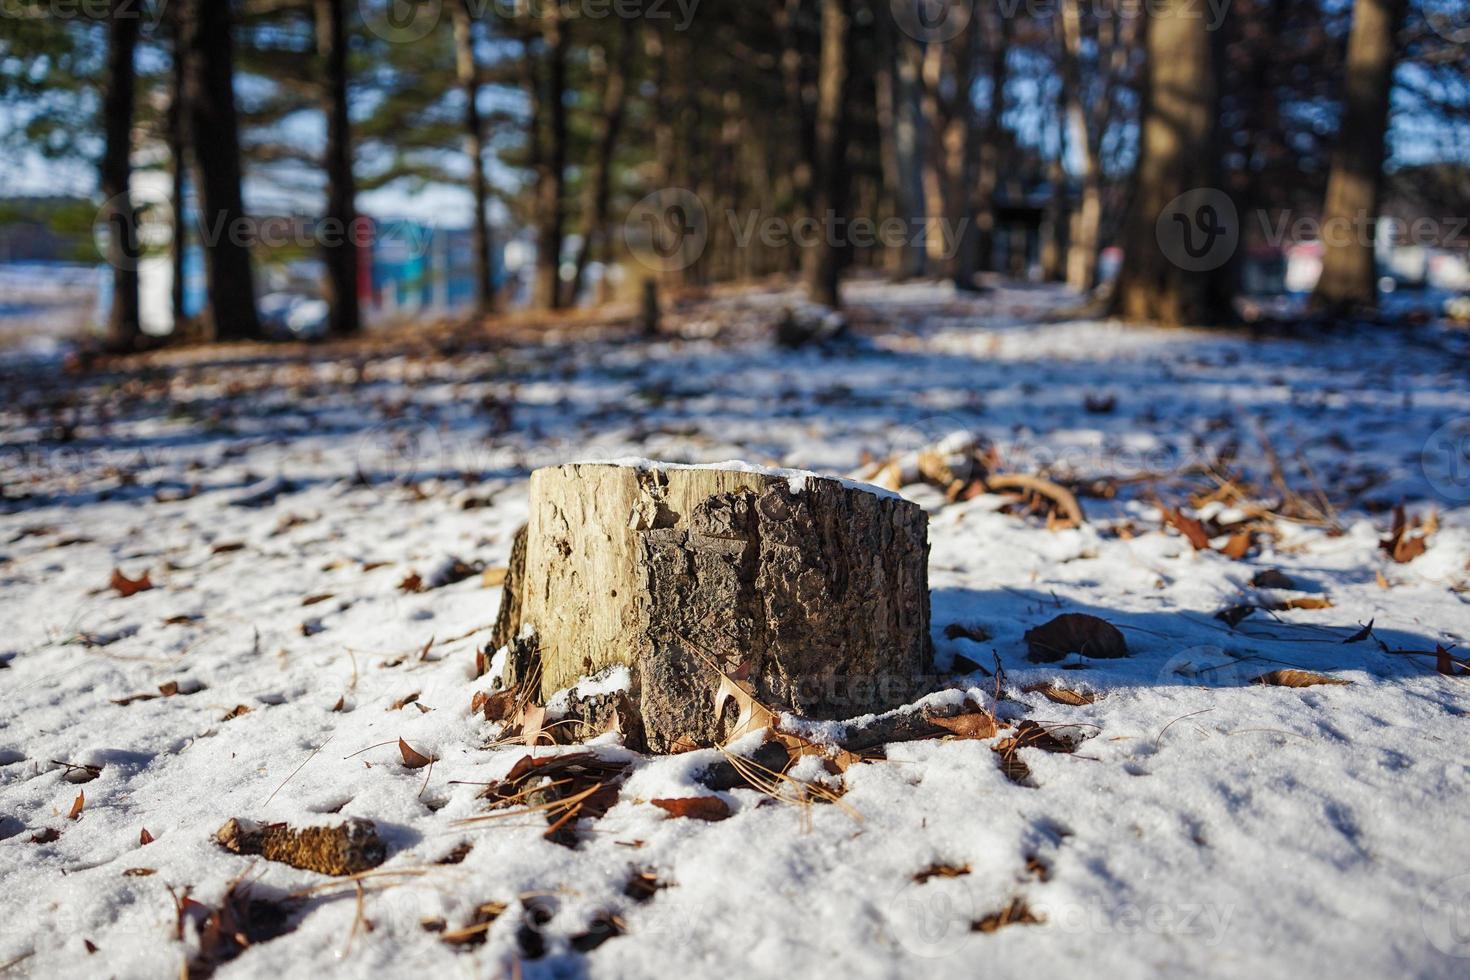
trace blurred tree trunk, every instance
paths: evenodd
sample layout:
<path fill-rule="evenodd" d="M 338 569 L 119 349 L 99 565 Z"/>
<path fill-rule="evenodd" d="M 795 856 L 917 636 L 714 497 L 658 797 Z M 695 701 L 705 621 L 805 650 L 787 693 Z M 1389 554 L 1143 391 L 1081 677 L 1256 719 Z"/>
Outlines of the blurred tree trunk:
<path fill-rule="evenodd" d="M 835 308 L 839 306 L 840 244 L 834 239 L 828 217 L 847 200 L 840 187 L 846 183 L 846 111 L 852 19 L 849 0 L 822 0 L 822 37 L 816 121 L 815 157 L 811 168 L 815 181 L 813 214 L 821 228 L 817 242 L 809 247 L 803 257 L 803 272 L 808 295 L 812 302 Z"/>
<path fill-rule="evenodd" d="M 562 16 L 560 2 L 545 3 L 541 15 L 541 34 L 545 49 L 546 66 L 544 89 L 539 101 L 539 115 L 544 117 L 544 143 L 538 157 L 536 196 L 538 227 L 538 251 L 536 264 L 534 297 L 535 305 L 543 309 L 561 309 L 562 292 L 560 285 L 561 248 L 565 225 L 564 187 L 567 151 L 567 110 L 566 106 L 568 25 Z"/>
<path fill-rule="evenodd" d="M 975 153 L 977 117 L 971 97 L 978 44 L 978 29 L 973 18 L 965 30 L 947 44 L 934 41 L 927 41 L 923 64 L 923 103 L 925 120 L 931 143 L 925 178 L 926 202 L 931 209 L 937 206 L 949 225 L 946 235 L 927 234 L 928 253 L 958 289 L 973 291 L 977 237 L 975 224 L 977 183 Z"/>
<path fill-rule="evenodd" d="M 1323 270 L 1311 301 L 1315 309 L 1340 313 L 1377 306 L 1376 255 L 1373 238 L 1380 202 L 1391 91 L 1397 55 L 1397 35 L 1406 11 L 1406 0 L 1356 0 L 1346 62 L 1346 87 L 1340 129 L 1332 160 L 1323 214 Z"/>
<path fill-rule="evenodd" d="M 1068 257 L 1066 228 L 1068 213 L 1068 177 L 1065 164 L 1067 145 L 1066 135 L 1070 89 L 1064 76 L 1057 89 L 1057 96 L 1053 109 L 1056 131 L 1056 151 L 1047 161 L 1047 180 L 1051 190 L 1044 210 L 1040 260 L 1042 277 L 1045 282 L 1065 282 Z"/>
<path fill-rule="evenodd" d="M 566 306 L 576 305 L 595 243 L 606 261 L 607 257 L 608 226 L 611 196 L 613 160 L 626 116 L 628 78 L 635 48 L 634 21 L 631 17 L 620 20 L 619 47 L 615 57 L 609 59 L 602 97 L 602 129 L 599 136 L 592 167 L 592 174 L 587 184 L 580 244 L 575 261 L 573 280 L 569 285 Z"/>
<path fill-rule="evenodd" d="M 783 0 L 776 13 L 778 30 L 784 41 L 781 61 L 783 86 L 787 108 L 795 120 L 798 134 L 799 152 L 793 172 L 794 189 L 805 213 L 813 213 L 816 208 L 816 179 L 813 168 L 818 157 L 817 112 L 808 93 L 815 86 L 808 69 L 806 34 L 803 30 L 804 10 L 814 2 L 825 2 L 825 0 Z"/>
<path fill-rule="evenodd" d="M 876 26 L 879 57 L 875 78 L 877 121 L 881 140 L 883 174 L 895 216 L 904 221 L 906 229 L 903 243 L 890 251 L 889 268 L 895 279 L 909 279 L 924 275 L 926 256 L 919 232 L 923 227 L 925 204 L 924 200 L 922 131 L 918 46 L 898 28 L 893 17 L 879 17 Z"/>
<path fill-rule="evenodd" d="M 99 174 L 100 188 L 106 203 L 102 219 L 108 228 L 107 260 L 112 267 L 112 300 L 107 329 L 109 346 L 119 350 L 134 348 L 141 336 L 138 263 L 141 257 L 136 212 L 130 193 L 131 167 L 131 143 L 135 96 L 135 58 L 141 15 L 124 0 L 111 0 L 108 15 L 108 55 L 102 105 L 105 144 Z"/>
<path fill-rule="evenodd" d="M 1083 100 L 1081 64 L 1083 37 L 1079 0 L 1062 0 L 1059 27 L 1063 81 L 1067 97 L 1067 120 L 1081 165 L 1079 203 L 1072 215 L 1066 280 L 1069 287 L 1083 293 L 1091 293 L 1096 287 L 1102 213 L 1102 187 L 1098 145 L 1099 127 L 1090 122 Z"/>
<path fill-rule="evenodd" d="M 1139 153 L 1132 204 L 1124 236 L 1125 255 L 1114 298 L 1114 312 L 1125 319 L 1171 325 L 1208 325 L 1232 319 L 1229 277 L 1221 269 L 1187 270 L 1178 256 L 1167 255 L 1158 236 L 1158 223 L 1174 200 L 1187 192 L 1220 188 L 1217 137 L 1219 98 L 1215 38 L 1189 0 L 1162 0 L 1149 10 L 1145 28 L 1145 70 Z"/>
<path fill-rule="evenodd" d="M 976 198 L 978 206 L 975 211 L 977 228 L 973 236 L 974 252 L 969 261 L 968 282 L 973 288 L 975 272 L 992 268 L 997 227 L 996 195 L 999 189 L 1003 147 L 1002 143 L 1006 90 L 1009 77 L 1009 58 L 1014 30 L 1014 19 L 1001 12 L 996 19 L 996 31 L 990 51 L 991 59 L 989 69 L 991 94 L 989 114 L 981 141 L 978 183 Z"/>
<path fill-rule="evenodd" d="M 171 316 L 174 332 L 183 331 L 188 319 L 186 296 L 186 262 L 188 247 L 188 233 L 186 180 L 187 168 L 187 106 L 185 102 L 186 75 L 184 54 L 177 8 L 171 10 L 172 46 L 172 63 L 169 82 L 168 108 L 166 124 L 166 138 L 171 180 L 171 221 L 170 257 L 172 274 L 171 293 Z"/>
<path fill-rule="evenodd" d="M 465 150 L 470 166 L 470 181 L 475 210 L 472 225 L 476 304 L 480 313 L 493 313 L 496 306 L 493 281 L 492 241 L 488 215 L 489 186 L 485 171 L 484 127 L 478 104 L 480 86 L 473 31 L 472 5 L 476 0 L 456 0 L 451 7 L 455 39 L 457 76 L 465 102 L 464 124 L 465 136 Z"/>
<path fill-rule="evenodd" d="M 327 121 L 325 163 L 327 182 L 326 217 L 332 226 L 320 244 L 326 269 L 325 295 L 329 305 L 330 333 L 340 336 L 353 335 L 362 328 L 358 293 L 361 241 L 355 201 L 356 193 L 351 126 L 348 97 L 349 74 L 346 29 L 346 0 L 315 0 L 315 20 L 317 51 L 322 64 L 324 85 L 323 108 Z"/>
<path fill-rule="evenodd" d="M 237 115 L 234 99 L 233 43 L 231 36 L 230 5 L 224 0 L 183 0 L 187 78 L 186 100 L 190 113 L 190 131 L 200 204 L 213 335 L 221 340 L 252 339 L 262 336 L 255 301 L 249 236 L 245 223 Z"/>

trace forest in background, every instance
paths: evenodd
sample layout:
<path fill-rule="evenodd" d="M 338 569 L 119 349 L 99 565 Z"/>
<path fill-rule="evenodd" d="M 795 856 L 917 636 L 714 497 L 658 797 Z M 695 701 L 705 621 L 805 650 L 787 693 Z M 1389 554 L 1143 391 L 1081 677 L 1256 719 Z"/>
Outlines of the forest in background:
<path fill-rule="evenodd" d="M 1470 26 L 1465 5 L 1444 0 L 988 0 L 765 0 L 720 4 L 690 0 L 7 0 L 0 22 L 0 123 L 17 155 L 96 163 L 104 247 L 113 275 L 107 340 L 119 350 L 139 345 L 138 257 L 153 249 L 171 253 L 178 335 L 247 340 L 263 334 L 256 301 L 262 214 L 245 203 L 258 196 L 311 216 L 296 244 L 319 259 L 332 335 L 362 330 L 360 270 L 375 231 L 357 203 L 368 190 L 454 186 L 467 192 L 477 309 L 497 311 L 494 224 L 533 243 L 531 303 L 549 311 L 607 299 L 613 277 L 588 270 L 619 268 L 674 288 L 782 275 L 800 277 L 812 302 L 837 307 L 844 272 L 868 268 L 899 279 L 942 278 L 961 290 L 981 289 L 978 272 L 1024 272 L 1014 229 L 1026 228 L 1040 275 L 1094 297 L 1098 308 L 1137 321 L 1206 325 L 1236 320 L 1243 257 L 1307 215 L 1322 232 L 1322 272 L 1310 305 L 1322 317 L 1362 316 L 1376 306 L 1386 170 L 1398 201 L 1417 204 L 1416 241 L 1464 250 L 1468 236 L 1456 216 L 1470 214 Z M 208 302 L 197 318 L 184 308 L 184 261 L 191 244 L 203 250 Z M 134 199 L 138 173 L 167 174 L 170 206 L 153 209 Z M 1099 258 L 1110 245 L 1121 249 L 1122 267 L 1104 284 Z"/>

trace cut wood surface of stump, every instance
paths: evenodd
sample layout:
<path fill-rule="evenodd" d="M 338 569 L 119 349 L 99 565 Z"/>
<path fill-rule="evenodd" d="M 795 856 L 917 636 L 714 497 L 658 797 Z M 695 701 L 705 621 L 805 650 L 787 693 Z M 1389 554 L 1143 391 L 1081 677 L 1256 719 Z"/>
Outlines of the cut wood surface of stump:
<path fill-rule="evenodd" d="M 912 694 L 914 681 L 930 669 L 927 518 L 919 506 L 885 491 L 836 479 L 729 464 L 695 468 L 639 461 L 624 463 L 572 464 L 533 472 L 523 568 L 512 567 L 509 579 L 520 603 L 520 621 L 503 627 L 535 636 L 543 700 L 610 666 L 629 667 L 635 704 L 650 748 L 660 752 L 687 743 L 706 745 L 722 742 L 732 728 L 735 710 L 728 702 L 721 717 L 715 715 L 716 695 L 726 677 L 745 685 L 765 707 L 819 719 L 843 719 L 898 706 Z"/>

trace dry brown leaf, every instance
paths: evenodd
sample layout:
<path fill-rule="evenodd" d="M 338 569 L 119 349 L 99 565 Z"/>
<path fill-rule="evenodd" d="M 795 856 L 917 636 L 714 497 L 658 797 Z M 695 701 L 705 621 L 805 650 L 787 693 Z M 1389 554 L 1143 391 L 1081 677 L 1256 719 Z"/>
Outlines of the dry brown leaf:
<path fill-rule="evenodd" d="M 471 713 L 483 713 L 485 720 L 493 722 L 504 721 L 512 716 L 515 710 L 516 695 L 511 691 L 501 691 L 497 692 L 477 692 L 472 696 Z"/>
<path fill-rule="evenodd" d="M 110 587 L 122 597 L 126 598 L 141 592 L 150 590 L 154 588 L 150 578 L 150 573 L 146 570 L 137 580 L 129 579 L 119 568 L 114 568 L 111 576 Z"/>
<path fill-rule="evenodd" d="M 225 554 L 243 550 L 247 545 L 243 542 L 228 542 L 215 545 L 211 549 L 211 555 Z"/>
<path fill-rule="evenodd" d="M 1438 673 L 1447 676 L 1458 677 L 1470 675 L 1470 665 L 1451 656 L 1451 652 L 1439 644 L 1436 649 L 1436 669 Z"/>
<path fill-rule="evenodd" d="M 1196 551 L 1205 551 L 1210 550 L 1210 538 L 1203 525 L 1200 521 L 1184 514 L 1180 509 L 1166 510 L 1166 522 L 1175 527 L 1191 544 Z"/>
<path fill-rule="evenodd" d="M 545 731 L 546 721 L 546 710 L 543 705 L 527 704 L 520 709 L 516 716 L 516 724 L 520 731 L 520 738 L 527 746 L 534 746 L 543 740 L 548 744 L 554 744 L 555 740 Z"/>
<path fill-rule="evenodd" d="M 72 805 L 68 814 L 68 819 L 75 821 L 79 818 L 85 805 L 85 796 L 84 791 L 80 791 Z"/>
<path fill-rule="evenodd" d="M 1320 610 L 1333 608 L 1335 604 L 1326 596 L 1305 596 L 1288 599 L 1275 604 L 1271 607 L 1277 611 L 1298 610 Z"/>
<path fill-rule="evenodd" d="M 410 704 L 417 702 L 420 696 L 420 692 L 415 692 L 396 701 L 391 705 L 389 710 L 400 710 Z"/>
<path fill-rule="evenodd" d="M 123 870 L 122 875 L 129 877 L 145 877 L 150 876 L 156 873 L 156 869 L 144 867 L 136 867 Z"/>
<path fill-rule="evenodd" d="M 302 606 L 307 607 L 327 601 L 333 598 L 335 594 L 329 593 L 321 593 L 308 596 L 302 600 Z"/>
<path fill-rule="evenodd" d="M 416 769 L 425 767 L 434 762 L 434 758 L 423 754 L 414 749 L 400 737 L 398 743 L 404 766 L 409 769 Z"/>
<path fill-rule="evenodd" d="M 398 585 L 398 590 L 409 593 L 415 593 L 424 591 L 425 587 L 423 580 L 417 572 L 411 572 L 401 580 Z"/>
<path fill-rule="evenodd" d="M 712 822 L 727 819 L 731 814 L 729 806 L 723 799 L 713 796 L 650 800 L 651 804 L 678 818 L 689 818 Z"/>
<path fill-rule="evenodd" d="M 988 712 L 978 711 L 947 717 L 926 715 L 927 721 L 949 732 L 951 736 L 961 739 L 986 739 L 994 737 L 998 731 L 995 718 Z"/>
<path fill-rule="evenodd" d="M 1060 660 L 1073 653 L 1092 658 L 1120 658 L 1128 655 L 1126 640 L 1118 629 L 1103 619 L 1088 614 L 1074 613 L 1060 616 L 1043 625 L 1029 630 L 1025 635 L 1031 660 L 1035 662 L 1051 662 Z"/>
<path fill-rule="evenodd" d="M 949 865 L 941 863 L 936 863 L 914 874 L 912 879 L 917 883 L 923 883 L 934 878 L 943 878 L 950 879 L 971 874 L 971 865 Z"/>
<path fill-rule="evenodd" d="M 145 846 L 153 842 L 155 839 L 147 829 L 143 828 L 140 833 L 140 838 L 139 842 L 140 846 Z"/>
<path fill-rule="evenodd" d="M 714 710 L 716 718 L 722 718 L 727 700 L 733 699 L 740 710 L 727 742 L 733 742 L 753 732 L 773 730 L 777 719 L 773 713 L 755 700 L 754 695 L 730 677 L 722 674 L 722 682 L 715 695 Z"/>
<path fill-rule="evenodd" d="M 1304 670 L 1294 669 L 1283 669 L 1264 674 L 1254 679 L 1253 683 L 1260 685 L 1290 688 L 1302 688 L 1321 685 L 1342 686 L 1350 685 L 1350 681 Z"/>
<path fill-rule="evenodd" d="M 1081 706 L 1093 704 L 1098 700 L 1098 694 L 1084 693 L 1050 684 L 1036 684 L 1023 688 L 1023 693 L 1038 693 L 1054 703 L 1072 706 Z"/>
<path fill-rule="evenodd" d="M 1248 532 L 1242 532 L 1232 536 L 1220 552 L 1233 560 L 1242 560 L 1247 556 L 1253 545 L 1253 535 Z"/>
<path fill-rule="evenodd" d="M 1289 577 L 1277 569 L 1267 569 L 1256 573 L 1251 580 L 1252 587 L 1263 589 L 1274 589 L 1291 590 L 1295 589 L 1295 582 Z"/>
<path fill-rule="evenodd" d="M 239 704 L 228 713 L 222 720 L 227 721 L 232 720 L 246 714 L 250 713 L 252 709 L 247 705 Z"/>
<path fill-rule="evenodd" d="M 1408 564 L 1425 553 L 1427 549 L 1427 539 L 1423 536 L 1404 536 L 1397 541 L 1390 553 L 1395 563 Z"/>
<path fill-rule="evenodd" d="M 1003 909 L 987 915 L 971 924 L 971 932 L 992 933 L 1005 926 L 1019 924 L 1041 924 L 1044 920 L 1031 911 L 1024 898 L 1013 898 Z"/>

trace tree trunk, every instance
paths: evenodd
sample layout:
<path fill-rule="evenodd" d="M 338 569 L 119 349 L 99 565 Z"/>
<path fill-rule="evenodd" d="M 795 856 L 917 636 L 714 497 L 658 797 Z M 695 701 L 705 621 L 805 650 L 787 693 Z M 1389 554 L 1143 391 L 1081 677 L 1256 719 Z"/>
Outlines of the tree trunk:
<path fill-rule="evenodd" d="M 564 187 L 567 151 L 567 115 L 566 104 L 568 23 L 562 17 L 560 3 L 552 2 L 544 5 L 541 25 L 547 65 L 544 96 L 541 101 L 546 127 L 544 151 L 537 176 L 538 246 L 535 287 L 535 304 L 544 310 L 561 308 L 560 267 L 565 221 Z"/>
<path fill-rule="evenodd" d="M 1102 214 L 1102 186 L 1095 132 L 1089 121 L 1083 101 L 1082 73 L 1080 64 L 1083 41 L 1079 0 L 1063 0 L 1060 21 L 1062 74 L 1066 96 L 1067 124 L 1081 164 L 1081 199 L 1071 218 L 1070 241 L 1067 258 L 1067 283 L 1070 288 L 1088 294 L 1096 288 Z"/>
<path fill-rule="evenodd" d="M 138 263 L 141 257 L 136 214 L 130 192 L 131 168 L 131 142 L 135 95 L 135 53 L 139 36 L 139 13 L 128 10 L 125 0 L 111 0 L 108 22 L 108 62 L 102 105 L 105 143 L 99 176 L 106 209 L 101 217 L 108 227 L 107 260 L 112 267 L 113 294 L 107 329 L 109 346 L 121 351 L 135 347 L 141 337 Z"/>
<path fill-rule="evenodd" d="M 166 134 L 171 180 L 171 220 L 170 256 L 172 273 L 171 292 L 171 311 L 172 329 L 176 335 L 185 329 L 188 319 L 186 262 L 189 244 L 187 212 L 186 176 L 188 169 L 187 126 L 188 107 L 185 100 L 186 80 L 184 51 L 176 7 L 172 14 L 173 43 Z"/>
<path fill-rule="evenodd" d="M 615 58 L 609 61 L 602 102 L 603 127 L 598 142 L 584 205 L 581 241 L 576 257 L 573 277 L 566 300 L 567 306 L 575 305 L 579 297 L 594 243 L 603 250 L 605 259 L 611 194 L 613 159 L 626 115 L 628 77 L 634 51 L 634 19 L 625 17 L 621 22 L 620 46 Z"/>
<path fill-rule="evenodd" d="M 234 100 L 233 57 L 229 4 L 220 0 L 185 0 L 184 28 L 187 76 L 186 101 L 190 111 L 190 131 L 201 209 L 201 229 L 205 252 L 209 299 L 214 336 L 221 340 L 254 339 L 262 335 L 255 303 L 253 274 L 241 185 L 242 179 L 237 116 Z"/>
<path fill-rule="evenodd" d="M 478 104 L 479 85 L 479 68 L 475 52 L 472 13 L 472 0 L 457 0 L 451 7 L 455 39 L 457 76 L 465 103 L 464 127 L 465 133 L 465 152 L 470 165 L 470 183 L 475 209 L 472 225 L 476 305 L 481 313 L 493 313 L 496 307 L 493 280 L 493 246 L 488 214 L 489 200 L 489 186 L 485 171 L 484 128 Z"/>
<path fill-rule="evenodd" d="M 356 334 L 361 327 L 358 285 L 360 262 L 360 248 L 348 89 L 349 78 L 345 0 L 316 0 L 315 11 L 317 49 L 324 75 L 323 109 L 327 119 L 325 163 L 327 182 L 326 217 L 330 225 L 320 244 L 326 269 L 325 296 L 329 303 L 330 333 L 340 336 Z"/>
<path fill-rule="evenodd" d="M 524 570 L 513 569 L 523 620 L 507 633 L 535 635 L 542 701 L 590 674 L 621 665 L 631 671 L 632 692 L 650 748 L 666 752 L 683 740 L 707 746 L 727 739 L 733 712 L 716 711 L 723 675 L 744 683 L 763 706 L 821 719 L 844 719 L 905 703 L 932 663 L 927 582 L 927 518 L 920 507 L 893 495 L 824 478 L 705 468 L 585 464 L 544 469 L 533 473 Z"/>
<path fill-rule="evenodd" d="M 848 178 L 844 163 L 846 151 L 845 121 L 851 30 L 850 0 L 822 0 L 822 41 L 816 125 L 815 155 L 812 171 L 816 178 L 814 215 L 822 229 L 818 241 L 807 249 L 803 259 L 806 288 L 810 301 L 835 308 L 839 306 L 840 244 L 830 232 L 828 218 L 845 199 L 840 186 Z"/>
<path fill-rule="evenodd" d="M 1315 309 L 1336 313 L 1377 307 L 1377 278 L 1374 230 L 1379 210 L 1392 82 L 1397 56 L 1397 35 L 1405 14 L 1407 0 L 1356 0 L 1346 63 L 1346 89 L 1337 143 L 1333 154 L 1323 214 L 1323 270 L 1311 300 Z"/>
<path fill-rule="evenodd" d="M 991 50 L 990 76 L 991 90 L 990 110 L 981 144 L 977 197 L 975 246 L 966 281 L 973 286 L 975 272 L 992 269 L 995 239 L 998 233 L 996 199 L 1000 183 L 1003 126 L 1010 51 L 1014 28 L 1014 20 L 1002 13 L 997 19 L 997 30 Z"/>
<path fill-rule="evenodd" d="M 895 216 L 905 222 L 904 241 L 889 250 L 889 268 L 894 278 L 900 280 L 915 278 L 924 275 L 926 259 L 920 231 L 923 227 L 924 202 L 919 81 L 918 48 L 897 26 L 892 18 L 880 18 L 875 29 L 879 52 L 875 81 L 877 120 L 880 135 L 884 181 Z"/>
<path fill-rule="evenodd" d="M 1162 0 L 1149 10 L 1145 31 L 1146 64 L 1139 155 L 1131 211 L 1125 236 L 1125 257 L 1114 294 L 1114 311 L 1125 319 L 1174 325 L 1209 325 L 1232 319 L 1229 278 L 1221 265 L 1210 267 L 1210 252 L 1230 247 L 1222 237 L 1221 224 L 1232 217 L 1219 215 L 1218 208 L 1190 208 L 1188 213 L 1169 213 L 1170 206 L 1190 191 L 1214 202 L 1220 187 L 1216 131 L 1219 101 L 1215 39 L 1189 0 Z M 1178 218 L 1187 252 L 1166 249 L 1159 230 Z"/>

